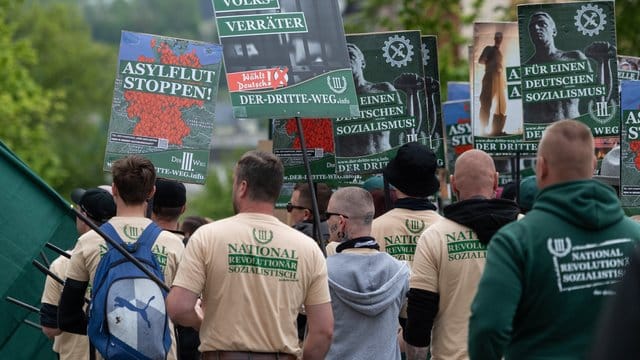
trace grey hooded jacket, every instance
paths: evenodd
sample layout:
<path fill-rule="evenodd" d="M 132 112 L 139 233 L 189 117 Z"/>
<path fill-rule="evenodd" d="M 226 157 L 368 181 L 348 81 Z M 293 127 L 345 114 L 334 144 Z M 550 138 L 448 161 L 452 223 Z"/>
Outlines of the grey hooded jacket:
<path fill-rule="evenodd" d="M 397 338 L 399 312 L 404 302 L 408 289 L 410 272 L 406 263 L 398 261 L 386 253 L 365 253 L 347 250 L 327 258 L 328 277 L 335 325 L 332 343 L 326 359 L 370 359 L 400 360 L 401 356 Z"/>

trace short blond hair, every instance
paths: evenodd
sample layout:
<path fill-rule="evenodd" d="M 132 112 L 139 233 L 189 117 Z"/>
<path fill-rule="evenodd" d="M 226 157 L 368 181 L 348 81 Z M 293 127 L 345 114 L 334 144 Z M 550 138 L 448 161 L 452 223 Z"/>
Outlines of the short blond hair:
<path fill-rule="evenodd" d="M 574 180 L 591 178 L 593 174 L 594 148 L 594 141 L 590 128 L 578 121 L 574 120 L 562 120 L 554 123 L 545 130 L 539 144 L 538 151 L 538 157 L 543 157 L 548 165 L 550 171 L 558 178 L 564 180 Z"/>

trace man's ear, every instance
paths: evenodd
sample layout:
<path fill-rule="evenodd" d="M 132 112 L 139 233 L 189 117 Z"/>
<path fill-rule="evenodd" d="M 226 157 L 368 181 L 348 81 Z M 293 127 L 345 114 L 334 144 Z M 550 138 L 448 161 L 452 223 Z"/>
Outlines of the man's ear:
<path fill-rule="evenodd" d="M 455 176 L 454 175 L 450 175 L 450 179 L 451 189 L 453 193 L 457 196 L 458 196 L 458 191 L 455 180 Z"/>
<path fill-rule="evenodd" d="M 537 156 L 536 163 L 536 178 L 538 186 L 540 187 L 541 185 L 547 178 L 549 170 L 548 165 L 545 158 L 541 156 Z"/>
<path fill-rule="evenodd" d="M 236 191 L 237 195 L 242 198 L 244 198 L 247 194 L 247 184 L 246 180 L 242 180 L 237 186 Z"/>
<path fill-rule="evenodd" d="M 147 198 L 148 200 L 153 198 L 154 195 L 156 190 L 156 186 L 154 185 L 152 189 Z"/>
<path fill-rule="evenodd" d="M 307 220 L 311 219 L 313 215 L 312 210 L 308 209 L 304 209 L 304 220 Z"/>

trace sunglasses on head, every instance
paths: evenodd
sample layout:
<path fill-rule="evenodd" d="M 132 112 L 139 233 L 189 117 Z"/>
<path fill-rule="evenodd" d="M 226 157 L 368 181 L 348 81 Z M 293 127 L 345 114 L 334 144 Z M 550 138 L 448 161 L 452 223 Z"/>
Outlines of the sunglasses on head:
<path fill-rule="evenodd" d="M 290 202 L 286 204 L 286 209 L 289 213 L 293 211 L 293 209 L 295 209 L 304 210 L 308 208 L 302 206 L 296 205 L 294 205 Z"/>

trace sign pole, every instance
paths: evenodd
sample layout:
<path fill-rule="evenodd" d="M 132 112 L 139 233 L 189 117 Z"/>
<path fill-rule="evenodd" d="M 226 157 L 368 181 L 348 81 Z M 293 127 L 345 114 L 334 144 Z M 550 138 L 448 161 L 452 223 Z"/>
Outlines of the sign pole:
<path fill-rule="evenodd" d="M 321 234 L 320 227 L 320 218 L 319 209 L 317 201 L 316 191 L 313 180 L 309 161 L 307 151 L 303 130 L 301 118 L 296 115 L 296 121 L 297 129 L 300 140 L 301 149 L 308 182 L 312 202 L 313 222 L 313 232 L 316 239 L 320 245 L 322 252 L 326 257 L 326 243 Z"/>

